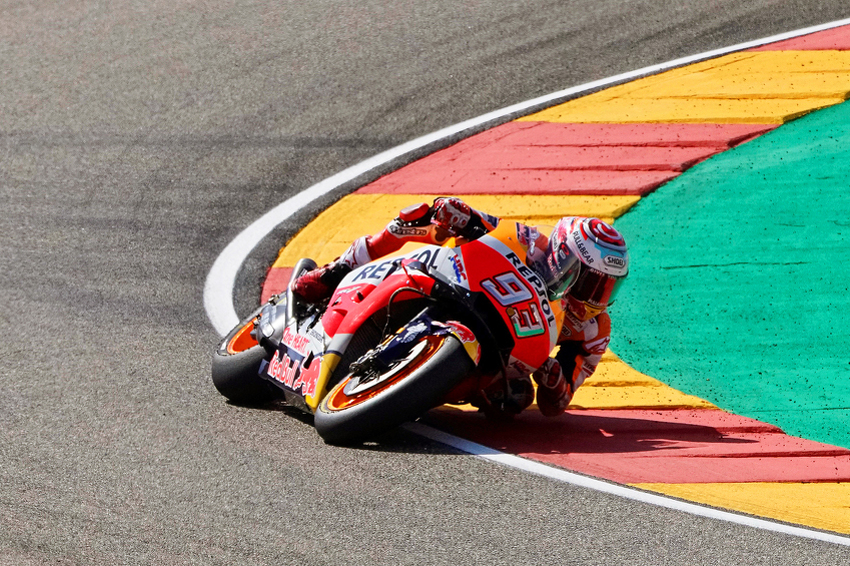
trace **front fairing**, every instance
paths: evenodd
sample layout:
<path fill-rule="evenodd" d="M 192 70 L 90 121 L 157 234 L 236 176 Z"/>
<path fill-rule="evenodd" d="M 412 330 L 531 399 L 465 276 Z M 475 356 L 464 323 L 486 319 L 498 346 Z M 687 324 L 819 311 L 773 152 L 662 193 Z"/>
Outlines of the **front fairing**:
<path fill-rule="evenodd" d="M 421 292 L 427 293 L 433 284 L 431 277 L 413 267 L 402 271 L 400 262 L 405 259 L 421 263 L 425 272 L 455 273 L 460 262 L 454 249 L 435 246 L 426 246 L 411 252 L 373 262 L 354 270 L 345 277 L 332 296 L 324 313 L 315 313 L 303 318 L 294 317 L 286 323 L 273 357 L 261 368 L 260 374 L 282 389 L 289 403 L 309 412 L 314 412 L 325 395 L 332 376 L 354 333 L 360 325 L 388 302 L 390 294 L 400 287 L 413 282 Z M 462 275 L 450 275 L 452 283 L 463 286 L 465 282 Z M 395 300 L 404 300 L 406 296 L 400 295 Z"/>
<path fill-rule="evenodd" d="M 515 344 L 506 363 L 509 378 L 528 375 L 544 363 L 555 346 L 564 320 L 564 314 L 559 301 L 549 302 L 545 285 L 525 263 L 526 226 L 504 220 L 496 230 L 476 240 L 457 247 L 424 246 L 411 252 L 375 261 L 349 273 L 338 288 L 323 321 L 327 333 L 335 337 L 334 343 L 341 343 L 357 326 L 348 314 L 376 290 L 381 283 L 400 274 L 400 259 L 416 260 L 425 265 L 428 273 L 439 273 L 444 280 L 459 288 L 484 294 L 499 312 L 503 323 L 510 332 Z"/>
<path fill-rule="evenodd" d="M 287 402 L 308 412 L 314 411 L 321 397 L 318 393 L 321 389 L 322 382 L 327 380 L 327 375 L 334 369 L 333 358 L 326 355 L 328 339 L 323 330 L 318 312 L 303 318 L 289 320 L 283 331 L 275 352 L 268 361 L 261 366 L 259 375 L 269 380 L 283 390 Z"/>
<path fill-rule="evenodd" d="M 468 289 L 468 282 L 457 249 L 428 245 L 409 252 L 377 260 L 353 270 L 342 281 L 331 298 L 328 309 L 322 320 L 325 331 L 330 337 L 335 337 L 339 334 L 348 334 L 356 330 L 363 316 L 372 315 L 363 306 L 377 289 L 399 287 L 394 278 L 421 280 L 418 284 L 429 288 L 432 283 L 428 274 L 438 273 L 454 285 Z M 406 260 L 408 265 L 417 262 L 422 264 L 423 271 L 413 268 L 402 269 L 402 262 Z M 350 313 L 358 311 L 358 317 L 352 318 Z"/>
<path fill-rule="evenodd" d="M 332 376 L 357 328 L 391 301 L 400 301 L 431 292 L 436 278 L 458 289 L 485 295 L 497 310 L 515 342 L 505 365 L 507 378 L 530 374 L 544 362 L 555 345 L 564 316 L 560 306 L 547 300 L 545 287 L 536 275 L 524 264 L 524 250 L 511 235 L 516 233 L 500 228 L 475 241 L 456 247 L 424 246 L 410 252 L 372 262 L 352 271 L 342 281 L 331 298 L 325 312 L 288 320 L 275 353 L 261 371 L 261 375 L 283 389 L 288 402 L 313 413 L 325 395 Z"/>
<path fill-rule="evenodd" d="M 564 313 L 559 302 L 552 302 L 548 300 L 545 284 L 524 262 L 525 250 L 519 237 L 521 225 L 503 221 L 496 230 L 485 236 L 460 248 L 471 291 L 484 293 L 499 312 L 505 325 L 509 329 L 514 340 L 514 345 L 507 368 L 509 378 L 528 375 L 543 364 L 555 346 L 563 323 Z"/>

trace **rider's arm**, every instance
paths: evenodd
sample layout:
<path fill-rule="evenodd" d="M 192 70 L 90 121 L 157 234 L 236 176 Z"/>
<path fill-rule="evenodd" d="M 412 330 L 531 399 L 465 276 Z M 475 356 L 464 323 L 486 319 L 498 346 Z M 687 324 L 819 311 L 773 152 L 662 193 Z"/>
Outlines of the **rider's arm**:
<path fill-rule="evenodd" d="M 442 197 L 435 200 L 431 208 L 432 223 L 443 228 L 453 236 L 462 238 L 468 241 L 477 239 L 495 229 L 499 222 L 498 218 L 472 208 L 460 199 L 453 197 Z"/>
<path fill-rule="evenodd" d="M 372 259 L 376 259 L 397 251 L 407 242 L 415 242 L 442 245 L 452 237 L 462 238 L 467 241 L 477 239 L 492 230 L 498 225 L 499 219 L 488 214 L 475 210 L 456 197 L 442 197 L 436 199 L 432 205 L 422 203 L 405 208 L 379 233 L 365 238 L 364 242 Z"/>
<path fill-rule="evenodd" d="M 610 319 L 606 311 L 588 322 L 579 340 L 563 339 L 559 344 L 559 350 L 554 358 L 550 358 L 532 375 L 538 385 L 537 398 L 539 410 L 546 416 L 557 416 L 565 411 L 577 389 L 594 373 L 610 340 Z"/>

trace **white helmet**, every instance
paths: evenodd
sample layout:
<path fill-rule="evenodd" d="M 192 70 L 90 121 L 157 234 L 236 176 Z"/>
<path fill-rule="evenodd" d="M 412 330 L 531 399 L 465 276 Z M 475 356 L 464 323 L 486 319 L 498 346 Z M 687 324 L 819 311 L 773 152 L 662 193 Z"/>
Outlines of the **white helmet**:
<path fill-rule="evenodd" d="M 564 223 L 568 232 L 567 244 L 571 251 L 577 254 L 582 264 L 581 272 L 566 297 L 566 307 L 575 316 L 581 320 L 590 320 L 611 305 L 628 274 L 629 266 L 628 252 L 624 238 L 615 228 L 596 218 L 565 218 L 558 222 L 557 230 Z"/>
<path fill-rule="evenodd" d="M 624 239 L 618 231 L 606 223 L 596 218 L 564 217 L 556 225 L 548 238 L 542 235 L 530 246 L 528 258 L 530 266 L 546 281 L 550 300 L 564 299 L 568 310 L 579 319 L 588 320 L 601 312 L 611 304 L 628 272 L 628 255 Z"/>

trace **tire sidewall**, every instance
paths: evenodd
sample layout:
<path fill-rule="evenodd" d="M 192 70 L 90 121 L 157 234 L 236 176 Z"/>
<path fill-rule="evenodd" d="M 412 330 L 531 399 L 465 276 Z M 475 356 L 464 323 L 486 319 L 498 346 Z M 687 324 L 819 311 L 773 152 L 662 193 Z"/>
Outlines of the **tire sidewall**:
<path fill-rule="evenodd" d="M 451 335 L 447 335 L 439 346 L 437 351 L 411 373 L 375 396 L 357 404 L 340 410 L 330 410 L 327 403 L 332 393 L 326 395 L 316 410 L 314 424 L 321 437 L 330 444 L 346 444 L 364 440 L 397 426 L 408 420 L 414 420 L 430 409 L 440 404 L 446 394 L 468 375 L 475 366 L 459 340 Z M 348 381 L 346 376 L 341 383 Z"/>
<path fill-rule="evenodd" d="M 258 344 L 240 352 L 232 353 L 228 351 L 227 345 L 234 336 L 238 332 L 247 324 L 251 324 L 254 319 L 264 307 L 260 307 L 236 326 L 223 338 L 215 349 L 213 355 L 211 372 L 213 384 L 220 393 L 234 403 L 251 405 L 269 402 L 282 396 L 282 392 L 271 383 L 259 376 L 259 370 L 262 363 L 268 355 L 265 349 Z"/>

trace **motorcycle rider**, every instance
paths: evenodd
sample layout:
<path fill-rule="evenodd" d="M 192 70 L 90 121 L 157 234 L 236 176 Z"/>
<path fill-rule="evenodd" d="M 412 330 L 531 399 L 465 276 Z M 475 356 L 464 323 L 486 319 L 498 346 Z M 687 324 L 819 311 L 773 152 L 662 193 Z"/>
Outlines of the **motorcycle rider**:
<path fill-rule="evenodd" d="M 564 323 L 558 339 L 558 352 L 531 375 L 537 384 L 537 405 L 543 416 L 554 417 L 564 412 L 578 387 L 595 371 L 610 340 L 610 320 L 607 310 L 628 273 L 628 255 L 624 239 L 616 229 L 596 218 L 563 217 L 548 237 L 533 227 L 517 224 L 528 247 L 526 262 L 546 283 L 550 300 L 560 300 L 565 312 Z M 431 206 L 423 202 L 404 209 L 378 234 L 359 238 L 336 260 L 303 275 L 291 283 L 291 290 L 306 301 L 316 303 L 329 297 L 347 273 L 353 269 L 398 250 L 408 241 L 442 245 L 454 236 L 458 245 L 478 238 L 495 229 L 499 222 L 498 218 L 476 210 L 456 197 L 439 197 Z M 473 403 L 490 416 L 513 416 L 526 408 L 534 401 L 534 388 L 529 377 L 510 380 L 507 394 L 503 385 L 484 390 L 485 398 Z"/>

